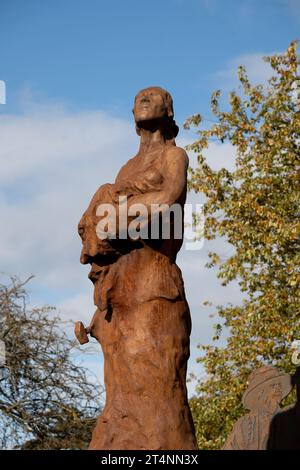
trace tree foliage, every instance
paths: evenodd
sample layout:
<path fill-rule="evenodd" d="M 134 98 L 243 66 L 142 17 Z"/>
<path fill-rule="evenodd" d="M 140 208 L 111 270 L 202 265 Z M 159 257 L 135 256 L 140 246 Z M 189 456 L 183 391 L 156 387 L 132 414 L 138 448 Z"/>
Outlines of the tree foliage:
<path fill-rule="evenodd" d="M 216 339 L 219 339 L 224 325 L 229 335 L 224 347 L 215 346 L 201 346 L 205 353 L 201 360 L 206 372 L 206 378 L 198 383 L 197 394 L 191 401 L 200 449 L 219 449 L 235 422 L 244 412 L 241 401 L 249 373 L 255 368 L 265 364 L 271 364 L 288 372 L 292 371 L 290 346 L 292 341 L 300 338 L 299 284 L 300 280 L 299 264 L 300 256 L 300 221 L 299 147 L 300 139 L 300 83 L 298 74 L 299 60 L 296 42 L 292 42 L 285 52 L 265 58 L 272 68 L 272 76 L 266 85 L 251 85 L 244 67 L 238 69 L 240 92 L 233 91 L 229 95 L 229 106 L 224 112 L 220 108 L 220 90 L 212 94 L 211 105 L 216 121 L 209 129 L 201 129 L 202 118 L 199 114 L 187 119 L 186 129 L 193 125 L 197 127 L 198 139 L 188 148 L 198 155 L 198 165 L 190 173 L 189 188 L 197 192 L 203 192 L 206 198 L 204 212 L 206 217 L 205 236 L 208 241 L 222 236 L 234 249 L 233 255 L 222 261 L 218 253 L 209 253 L 210 259 L 208 266 L 217 266 L 219 278 L 224 286 L 236 279 L 245 298 L 242 304 L 235 306 L 230 304 L 216 308 L 221 321 L 216 327 Z M 211 140 L 230 143 L 236 156 L 234 171 L 224 169 L 215 172 L 208 163 L 204 154 Z"/>
<path fill-rule="evenodd" d="M 5 345 L 5 360 L 0 362 L 0 448 L 43 449 L 75 449 L 86 448 L 91 438 L 91 430 L 95 423 L 95 418 L 100 410 L 98 405 L 101 388 L 91 378 L 87 370 L 76 363 L 74 356 L 77 347 L 74 341 L 69 339 L 67 332 L 67 323 L 60 320 L 53 307 L 28 309 L 25 283 L 16 278 L 12 278 L 10 284 L 0 283 L 0 339 Z"/>

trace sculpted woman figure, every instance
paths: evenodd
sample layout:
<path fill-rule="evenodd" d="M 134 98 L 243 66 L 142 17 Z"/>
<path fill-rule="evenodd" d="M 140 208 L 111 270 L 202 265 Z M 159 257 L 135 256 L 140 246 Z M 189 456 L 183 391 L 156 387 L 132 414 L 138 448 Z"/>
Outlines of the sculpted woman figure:
<path fill-rule="evenodd" d="M 188 158 L 184 150 L 175 146 L 175 138 L 179 130 L 173 118 L 173 103 L 169 93 L 157 86 L 141 90 L 135 98 L 133 110 L 137 132 L 140 137 L 140 147 L 138 153 L 121 168 L 114 183 L 100 186 L 78 225 L 83 244 L 81 262 L 92 266 L 89 276 L 94 285 L 94 301 L 97 308 L 89 327 L 85 329 L 80 321 L 76 325 L 76 334 L 81 343 L 87 342 L 87 333 L 99 340 L 103 351 L 106 394 L 106 404 L 93 433 L 90 449 L 197 449 L 192 419 L 187 399 L 186 378 L 191 322 L 189 308 L 186 300 L 181 272 L 176 263 L 176 256 L 182 244 L 182 236 L 174 236 L 174 220 L 170 222 L 170 235 L 167 239 L 160 234 L 155 239 L 139 237 L 124 238 L 120 233 L 120 222 L 117 223 L 117 236 L 104 240 L 97 236 L 97 227 L 101 219 L 98 208 L 100 204 L 109 203 L 118 210 L 121 195 L 127 197 L 128 214 L 135 204 L 143 204 L 151 214 L 150 205 L 177 204 L 181 209 L 179 222 L 183 228 L 183 209 L 186 198 L 186 185 Z M 146 217 L 142 223 L 150 225 L 150 220 Z M 126 228 L 132 219 L 128 215 Z"/>

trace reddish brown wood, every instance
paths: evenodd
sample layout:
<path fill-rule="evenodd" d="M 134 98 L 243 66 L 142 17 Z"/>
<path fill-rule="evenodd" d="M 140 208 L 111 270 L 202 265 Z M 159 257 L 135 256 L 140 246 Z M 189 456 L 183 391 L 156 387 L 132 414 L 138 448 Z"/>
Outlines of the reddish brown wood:
<path fill-rule="evenodd" d="M 185 151 L 174 144 L 178 129 L 173 118 L 172 98 L 166 91 L 154 86 L 140 92 L 135 98 L 134 113 L 137 133 L 142 138 L 138 154 L 127 162 L 121 169 L 114 183 L 101 186 L 96 192 L 87 210 L 79 223 L 79 232 L 83 242 L 81 260 L 83 264 L 90 263 L 92 268 L 89 276 L 94 285 L 94 301 L 97 308 L 89 328 L 90 334 L 98 340 L 104 353 L 106 404 L 93 433 L 90 449 L 197 449 L 192 419 L 187 399 L 186 378 L 191 320 L 180 269 L 176 264 L 176 256 L 182 244 L 182 239 L 175 240 L 173 234 L 168 240 L 99 240 L 96 234 L 96 226 L 99 220 L 95 213 L 100 203 L 111 203 L 118 207 L 118 197 L 125 194 L 128 198 L 128 207 L 140 202 L 149 207 L 153 203 L 180 204 L 183 209 L 186 197 L 186 185 L 188 158 Z M 81 331 L 79 338 L 85 338 Z"/>

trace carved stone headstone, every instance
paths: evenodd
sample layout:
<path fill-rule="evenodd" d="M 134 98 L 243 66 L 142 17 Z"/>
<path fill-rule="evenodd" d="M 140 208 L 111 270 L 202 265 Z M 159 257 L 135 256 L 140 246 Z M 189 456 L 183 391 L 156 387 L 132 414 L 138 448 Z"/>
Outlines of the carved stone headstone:
<path fill-rule="evenodd" d="M 300 396 L 299 377 L 299 372 L 292 376 L 282 372 L 271 366 L 265 366 L 254 371 L 249 375 L 248 387 L 243 397 L 243 406 L 251 411 L 237 421 L 223 448 L 225 450 L 264 450 L 287 449 L 300 449 L 300 413 L 299 400 Z M 280 409 L 280 403 L 291 391 L 294 385 L 297 387 L 297 403 L 293 406 Z"/>
<path fill-rule="evenodd" d="M 174 224 L 170 221 L 170 236 L 153 239 L 140 236 L 124 237 L 124 223 L 121 228 L 120 199 L 125 197 L 127 206 L 126 231 L 132 221 L 131 211 L 136 203 L 142 205 L 150 212 L 151 204 L 177 204 L 181 209 L 180 223 L 183 227 L 183 209 L 186 198 L 186 183 L 188 159 L 185 151 L 174 144 L 178 129 L 173 118 L 173 107 L 171 95 L 159 87 L 152 87 L 138 92 L 134 105 L 134 114 L 137 132 L 141 139 L 139 152 L 122 167 L 113 184 L 105 184 L 97 190 L 79 224 L 79 231 L 83 245 L 80 262 L 91 265 L 90 278 L 94 285 L 94 302 L 97 308 L 89 327 L 85 329 L 80 321 L 76 326 L 76 336 L 82 344 L 88 341 L 88 333 L 98 340 L 103 350 L 106 394 L 106 404 L 93 433 L 90 449 L 197 449 L 193 423 L 187 399 L 186 378 L 191 320 L 180 269 L 176 264 L 176 256 L 182 244 L 182 239 L 174 236 Z M 117 215 L 117 237 L 99 237 L 99 223 L 104 214 L 98 208 L 104 204 L 115 207 Z M 146 215 L 140 223 L 145 228 L 152 228 Z"/>

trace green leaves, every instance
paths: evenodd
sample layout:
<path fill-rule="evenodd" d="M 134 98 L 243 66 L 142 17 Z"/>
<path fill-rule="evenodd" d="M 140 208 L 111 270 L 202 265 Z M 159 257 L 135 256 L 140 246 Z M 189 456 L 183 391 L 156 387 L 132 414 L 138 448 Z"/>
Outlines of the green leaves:
<path fill-rule="evenodd" d="M 290 349 L 292 341 L 300 338 L 300 311 L 299 307 L 300 277 L 300 149 L 300 121 L 299 100 L 295 94 L 299 86 L 299 60 L 296 49 L 296 42 L 292 42 L 285 53 L 266 58 L 275 72 L 267 87 L 260 85 L 254 86 L 249 82 L 245 68 L 239 66 L 238 73 L 243 95 L 232 92 L 229 96 L 229 111 L 221 112 L 219 103 L 220 91 L 214 92 L 211 99 L 212 111 L 218 121 L 209 129 L 197 129 L 199 138 L 189 148 L 197 153 L 198 166 L 190 171 L 189 188 L 206 195 L 204 210 L 206 217 L 205 236 L 208 240 L 223 236 L 234 247 L 234 252 L 229 258 L 221 260 L 217 253 L 211 253 L 207 267 L 219 266 L 218 276 L 224 286 L 236 279 L 247 298 L 241 306 L 227 305 L 216 310 L 229 330 L 230 335 L 224 348 L 204 347 L 205 355 L 201 359 L 208 376 L 198 384 L 197 396 L 192 399 L 191 406 L 195 420 L 200 448 L 219 448 L 236 420 L 243 412 L 240 400 L 245 389 L 248 375 L 253 369 L 263 364 L 272 364 L 289 371 L 293 370 Z M 205 157 L 205 149 L 215 140 L 230 143 L 236 151 L 236 168 L 231 172 L 224 169 L 216 171 L 211 168 Z M 189 125 L 201 126 L 201 115 L 188 119 Z M 221 326 L 216 329 L 215 339 L 220 338 Z"/>

